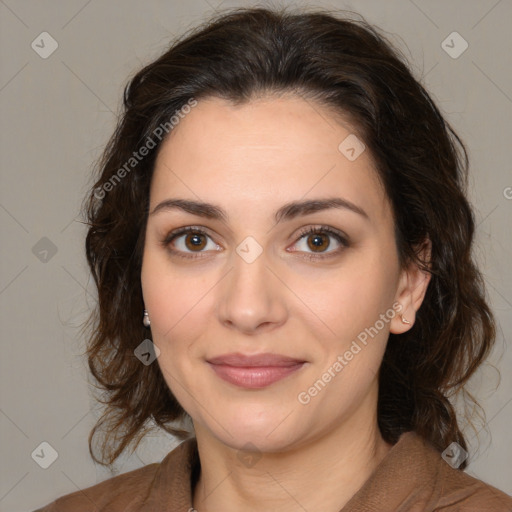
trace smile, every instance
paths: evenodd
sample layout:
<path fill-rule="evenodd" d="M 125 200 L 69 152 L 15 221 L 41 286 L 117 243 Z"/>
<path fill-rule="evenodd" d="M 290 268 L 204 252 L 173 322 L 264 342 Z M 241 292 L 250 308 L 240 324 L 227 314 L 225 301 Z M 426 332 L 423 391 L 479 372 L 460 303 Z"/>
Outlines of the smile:
<path fill-rule="evenodd" d="M 301 369 L 305 363 L 305 361 L 281 355 L 268 353 L 255 355 L 247 355 L 236 353 L 220 356 L 207 360 L 207 362 L 216 374 L 219 377 L 225 381 L 237 386 L 249 389 L 258 389 L 266 387 L 283 379 Z"/>

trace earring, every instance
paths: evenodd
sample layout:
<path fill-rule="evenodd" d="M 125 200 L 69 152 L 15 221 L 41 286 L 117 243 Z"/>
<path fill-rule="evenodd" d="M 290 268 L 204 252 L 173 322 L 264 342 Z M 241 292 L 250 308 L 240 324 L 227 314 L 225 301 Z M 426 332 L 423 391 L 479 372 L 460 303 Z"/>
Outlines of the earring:
<path fill-rule="evenodd" d="M 406 324 L 411 324 L 411 322 L 405 319 L 405 318 L 402 314 L 401 316 L 402 322 Z"/>
<path fill-rule="evenodd" d="M 151 327 L 150 326 L 150 322 L 149 315 L 146 309 L 144 309 L 143 318 L 143 325 L 147 328 Z"/>

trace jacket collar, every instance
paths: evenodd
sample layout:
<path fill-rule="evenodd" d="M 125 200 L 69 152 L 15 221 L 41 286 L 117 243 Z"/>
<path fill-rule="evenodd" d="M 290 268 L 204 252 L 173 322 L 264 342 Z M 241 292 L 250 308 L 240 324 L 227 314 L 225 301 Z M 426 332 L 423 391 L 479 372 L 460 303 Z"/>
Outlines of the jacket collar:
<path fill-rule="evenodd" d="M 408 432 L 401 435 L 398 441 L 390 450 L 368 479 L 344 507 L 340 512 L 380 512 L 384 510 L 416 510 L 414 503 L 426 505 L 436 503 L 439 498 L 439 490 L 442 486 L 437 485 L 441 464 L 446 464 L 435 449 L 414 432 Z M 191 512 L 192 506 L 193 474 L 199 470 L 199 461 L 196 438 L 194 437 L 183 442 L 163 459 L 153 482 L 148 498 L 148 510 L 155 512 Z"/>

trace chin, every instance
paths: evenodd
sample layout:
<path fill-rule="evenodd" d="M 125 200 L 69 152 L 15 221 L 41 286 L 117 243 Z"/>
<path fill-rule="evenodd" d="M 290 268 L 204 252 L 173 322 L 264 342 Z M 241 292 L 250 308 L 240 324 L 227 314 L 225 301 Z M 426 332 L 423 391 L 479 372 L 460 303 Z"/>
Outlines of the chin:
<path fill-rule="evenodd" d="M 267 432 L 261 432 L 248 430 L 246 431 L 237 431 L 232 433 L 232 437 L 222 432 L 222 438 L 218 439 L 231 448 L 236 450 L 251 451 L 251 448 L 262 453 L 276 453 L 284 450 L 293 443 L 292 439 L 288 436 L 285 436 L 286 439 L 276 436 L 268 437 Z"/>
<path fill-rule="evenodd" d="M 222 422 L 222 426 L 215 424 L 204 425 L 218 440 L 234 449 L 239 450 L 246 449 L 248 444 L 254 445 L 260 452 L 279 452 L 293 444 L 295 437 L 301 435 L 292 429 L 290 424 L 283 420 L 289 414 L 271 415 L 267 414 L 258 418 L 257 414 L 251 415 L 247 409 L 234 415 L 230 419 Z M 223 418 L 229 417 L 224 414 Z M 291 419 L 291 416 L 286 419 Z"/>

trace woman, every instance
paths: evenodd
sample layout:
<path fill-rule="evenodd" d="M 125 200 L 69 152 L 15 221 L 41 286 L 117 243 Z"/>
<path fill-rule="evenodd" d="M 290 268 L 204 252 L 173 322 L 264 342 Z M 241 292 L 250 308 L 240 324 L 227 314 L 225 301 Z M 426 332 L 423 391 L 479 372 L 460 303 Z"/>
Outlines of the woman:
<path fill-rule="evenodd" d="M 458 393 L 493 347 L 495 322 L 486 302 L 482 277 L 471 256 L 474 216 L 466 197 L 467 158 L 464 146 L 400 56 L 374 26 L 328 14 L 242 9 L 221 15 L 186 36 L 132 79 L 125 91 L 125 112 L 100 162 L 100 175 L 88 200 L 87 257 L 99 292 L 99 316 L 88 349 L 90 370 L 106 393 L 107 410 L 89 437 L 91 455 L 96 461 L 110 465 L 129 445 L 136 445 L 151 421 L 185 441 L 158 464 L 151 464 L 56 500 L 42 511 L 217 511 L 246 510 L 399 511 L 512 510 L 512 497 L 462 472 L 467 464 L 466 442 L 449 398 Z M 98 458 L 91 442 L 100 431 L 103 435 Z M 192 433 L 183 426 L 191 419 Z"/>

